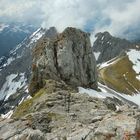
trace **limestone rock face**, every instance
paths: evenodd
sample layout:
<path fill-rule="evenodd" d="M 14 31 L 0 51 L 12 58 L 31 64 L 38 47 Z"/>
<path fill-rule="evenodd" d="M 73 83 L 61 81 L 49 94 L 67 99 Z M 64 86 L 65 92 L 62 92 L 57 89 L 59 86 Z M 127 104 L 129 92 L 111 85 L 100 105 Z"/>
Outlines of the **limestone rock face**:
<path fill-rule="evenodd" d="M 82 86 L 94 88 L 96 89 L 97 87 L 97 78 L 96 63 L 94 55 L 92 51 L 91 45 L 90 43 L 89 34 L 85 33 L 78 29 L 72 28 L 71 29 L 70 27 L 65 29 L 63 33 L 59 34 L 55 39 L 44 39 L 44 47 L 41 42 L 41 45 L 37 45 L 35 52 L 34 58 L 34 62 L 35 68 L 33 74 L 34 75 L 32 79 L 35 79 L 37 80 L 38 86 L 36 87 L 40 87 L 40 82 L 42 86 L 43 82 L 43 79 L 48 79 L 61 80 L 70 85 L 75 86 Z M 32 89 L 36 89 L 34 87 L 30 86 L 31 88 L 30 92 L 32 92 Z M 40 52 L 37 50 L 43 50 L 38 54 L 36 53 Z M 34 81 L 33 80 L 30 82 L 32 83 Z M 41 49 L 38 48 L 40 47 Z"/>

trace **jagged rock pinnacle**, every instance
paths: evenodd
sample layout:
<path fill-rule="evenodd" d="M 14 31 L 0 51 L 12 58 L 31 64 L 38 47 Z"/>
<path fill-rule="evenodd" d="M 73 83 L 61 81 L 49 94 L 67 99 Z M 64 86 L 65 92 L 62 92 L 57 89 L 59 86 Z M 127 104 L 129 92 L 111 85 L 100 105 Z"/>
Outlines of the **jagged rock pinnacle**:
<path fill-rule="evenodd" d="M 96 62 L 92 50 L 89 37 L 89 34 L 86 33 L 81 31 L 81 30 L 69 27 L 65 29 L 63 33 L 59 34 L 55 39 L 46 39 L 43 47 L 41 42 L 36 48 L 36 55 L 39 49 L 40 51 L 39 47 L 42 50 L 40 54 L 34 56 L 35 62 L 34 61 L 34 66 L 36 70 L 34 70 L 30 88 L 30 92 L 32 92 L 38 87 L 40 87 L 40 82 L 42 87 L 43 81 L 43 79 L 48 79 L 61 80 L 68 84 L 76 87 L 79 86 L 89 87 L 93 88 L 97 88 L 97 79 Z M 33 86 L 34 80 L 35 79 L 36 79 L 35 83 L 38 83 L 38 85 Z"/>

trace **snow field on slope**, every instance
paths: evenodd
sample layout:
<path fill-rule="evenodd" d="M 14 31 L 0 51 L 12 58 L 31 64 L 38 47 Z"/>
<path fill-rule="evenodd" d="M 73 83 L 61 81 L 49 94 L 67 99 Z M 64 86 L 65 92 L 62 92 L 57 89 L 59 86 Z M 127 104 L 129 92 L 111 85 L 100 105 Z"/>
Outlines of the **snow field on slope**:
<path fill-rule="evenodd" d="M 139 74 L 135 77 L 139 80 L 140 80 L 140 51 L 138 50 L 132 49 L 128 52 L 127 53 L 127 54 L 129 58 L 129 59 L 133 64 L 133 68 L 136 73 L 137 74 Z"/>
<path fill-rule="evenodd" d="M 114 97 L 120 99 L 118 100 L 122 100 L 122 98 L 123 98 L 128 101 L 132 102 L 138 105 L 139 107 L 140 105 L 140 92 L 139 94 L 135 94 L 132 96 L 121 93 L 119 93 L 108 87 L 99 83 L 99 87 L 101 91 L 102 92 L 95 91 L 97 90 L 90 89 L 86 89 L 82 87 L 77 88 L 79 89 L 79 93 L 83 94 L 87 94 L 92 97 L 104 99 L 104 98 L 109 97 L 113 98 Z"/>
<path fill-rule="evenodd" d="M 11 95 L 15 93 L 20 86 L 20 88 L 26 85 L 26 80 L 28 79 L 25 78 L 25 74 L 23 73 L 19 74 L 20 75 L 16 74 L 12 74 L 6 77 L 6 81 L 0 91 L 0 99 L 1 99 L 5 98 L 6 101 L 9 97 Z M 15 79 L 18 78 L 18 80 Z M 19 75 L 19 79 L 18 77 Z"/>

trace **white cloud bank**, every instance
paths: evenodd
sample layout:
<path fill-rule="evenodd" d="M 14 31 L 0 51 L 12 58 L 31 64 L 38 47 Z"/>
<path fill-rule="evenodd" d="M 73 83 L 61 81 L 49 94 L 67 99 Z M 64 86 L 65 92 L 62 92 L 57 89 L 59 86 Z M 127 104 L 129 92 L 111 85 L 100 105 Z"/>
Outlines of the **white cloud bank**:
<path fill-rule="evenodd" d="M 94 32 L 104 31 L 106 30 L 110 32 L 114 35 L 127 38 L 129 39 L 133 39 L 139 37 L 140 33 L 140 26 L 139 28 L 140 20 L 140 11 L 139 13 L 140 0 L 115 0 L 117 1 L 109 0 L 54 0 L 13 0 L 1 0 L 0 5 L 0 19 L 8 19 L 12 21 L 23 21 L 27 22 L 38 23 L 46 27 L 55 26 L 60 31 L 62 31 L 65 27 L 70 26 L 77 27 L 83 29 L 87 29 Z"/>

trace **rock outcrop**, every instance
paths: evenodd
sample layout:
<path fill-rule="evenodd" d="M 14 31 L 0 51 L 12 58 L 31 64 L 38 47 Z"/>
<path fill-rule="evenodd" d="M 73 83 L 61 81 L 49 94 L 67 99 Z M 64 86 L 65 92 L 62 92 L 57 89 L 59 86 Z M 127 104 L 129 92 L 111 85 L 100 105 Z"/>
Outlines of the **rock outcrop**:
<path fill-rule="evenodd" d="M 95 42 L 94 43 L 93 47 L 93 51 L 100 54 L 97 59 L 97 63 L 102 63 L 110 60 L 117 56 L 118 56 L 125 51 L 129 49 L 136 48 L 136 44 L 132 43 L 129 41 L 125 39 L 122 39 L 111 36 L 109 32 L 104 32 L 102 33 L 97 33 L 95 37 L 97 38 Z"/>
<path fill-rule="evenodd" d="M 106 105 L 106 100 L 97 98 L 91 97 L 85 94 L 80 94 L 78 93 L 67 85 L 62 82 L 58 82 L 53 80 L 46 80 L 46 86 L 37 93 L 33 98 L 26 101 L 19 106 L 14 114 L 10 120 L 6 120 L 0 119 L 0 139 L 17 140 L 53 140 L 51 139 L 58 140 L 139 140 L 140 137 L 139 132 L 139 116 L 140 114 L 139 109 L 123 104 L 119 106 L 119 110 L 115 110 L 111 108 Z"/>
<path fill-rule="evenodd" d="M 44 80 L 47 79 L 52 79 L 60 81 L 61 80 L 68 84 L 77 87 L 75 86 L 79 86 L 90 87 L 96 89 L 97 87 L 97 79 L 96 62 L 92 50 L 89 37 L 89 34 L 86 33 L 74 28 L 68 28 L 65 29 L 63 33 L 60 34 L 54 39 L 43 38 L 38 44 L 34 51 L 34 55 L 33 74 L 32 79 L 29 88 L 31 93 L 33 93 L 43 86 L 44 84 Z"/>

